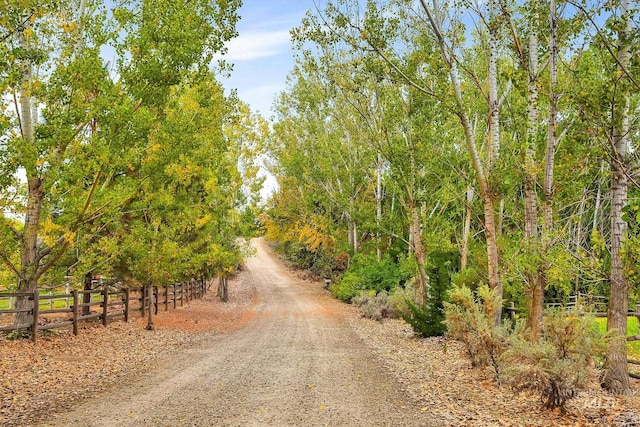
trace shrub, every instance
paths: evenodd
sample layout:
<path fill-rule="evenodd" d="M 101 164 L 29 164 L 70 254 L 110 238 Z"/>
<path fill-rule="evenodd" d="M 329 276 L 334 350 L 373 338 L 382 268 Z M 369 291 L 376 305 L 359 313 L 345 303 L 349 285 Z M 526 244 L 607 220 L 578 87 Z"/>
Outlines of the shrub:
<path fill-rule="evenodd" d="M 342 277 L 341 279 L 331 284 L 330 290 L 333 296 L 345 302 L 351 302 L 353 298 L 357 296 L 364 288 L 364 280 L 355 272 L 347 271 Z"/>
<path fill-rule="evenodd" d="M 559 408 L 564 412 L 566 402 L 575 396 L 578 389 L 583 388 L 587 383 L 593 371 L 591 367 L 594 357 L 603 353 L 606 346 L 604 337 L 599 333 L 593 318 L 556 311 L 545 313 L 542 336 L 538 342 L 530 342 L 523 328 L 519 327 L 513 335 L 510 347 L 501 355 L 501 360 L 505 367 L 502 372 L 502 380 L 517 389 L 528 389 L 539 392 L 545 407 L 550 409 Z"/>
<path fill-rule="evenodd" d="M 414 302 L 416 301 L 415 284 L 415 278 L 411 278 L 403 286 L 399 286 L 392 290 L 392 291 L 389 295 L 389 302 L 400 318 L 403 318 L 404 315 L 408 315 L 410 311 L 407 304 L 407 300 Z"/>
<path fill-rule="evenodd" d="M 373 291 L 363 291 L 351 301 L 359 309 L 363 317 L 366 317 L 375 320 L 381 320 L 385 318 L 397 318 L 398 314 L 391 304 L 388 293 L 384 291 L 374 294 Z"/>
<path fill-rule="evenodd" d="M 410 324 L 415 332 L 425 337 L 432 336 L 440 336 L 446 331 L 446 327 L 444 323 L 444 303 L 447 299 L 447 294 L 450 289 L 452 274 L 456 269 L 459 261 L 459 255 L 458 251 L 452 251 L 436 250 L 429 253 L 429 264 L 427 268 L 427 272 L 429 277 L 429 289 L 426 303 L 423 305 L 418 304 L 413 300 L 407 300 L 406 305 L 407 309 L 403 318 L 406 322 Z"/>
<path fill-rule="evenodd" d="M 508 326 L 496 326 L 494 321 L 497 311 L 502 309 L 502 302 L 495 291 L 482 284 L 478 289 L 476 298 L 469 287 L 454 287 L 449 293 L 450 302 L 445 302 L 445 324 L 447 328 L 447 334 L 452 338 L 462 342 L 470 358 L 473 367 L 490 366 L 494 369 L 497 379 L 500 374 L 499 358 L 506 348 L 509 331 Z"/>
<path fill-rule="evenodd" d="M 344 301 L 349 302 L 363 290 L 372 290 L 376 294 L 382 291 L 389 292 L 401 285 L 409 279 L 410 273 L 400 264 L 394 262 L 388 257 L 384 257 L 381 261 L 377 261 L 374 255 L 365 255 L 359 254 L 353 257 L 349 268 L 340 279 L 335 282 L 331 289 L 332 294 L 337 298 Z"/>
<path fill-rule="evenodd" d="M 434 311 L 434 305 L 429 303 L 425 304 L 419 304 L 409 299 L 405 300 L 407 312 L 402 312 L 401 315 L 402 319 L 410 325 L 414 332 L 424 337 L 436 336 L 443 335 L 446 330 L 445 326 L 441 319 L 442 317 L 440 310 Z"/>

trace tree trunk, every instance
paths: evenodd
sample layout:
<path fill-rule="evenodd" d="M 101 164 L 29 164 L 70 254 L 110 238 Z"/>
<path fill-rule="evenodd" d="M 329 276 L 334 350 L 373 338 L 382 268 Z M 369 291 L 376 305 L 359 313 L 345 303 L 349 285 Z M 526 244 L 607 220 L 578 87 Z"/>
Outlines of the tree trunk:
<path fill-rule="evenodd" d="M 382 157 L 381 153 L 378 153 L 377 160 L 376 187 L 376 228 L 377 226 L 376 235 L 376 254 L 378 262 L 380 262 L 382 257 L 381 238 L 380 230 L 382 217 Z"/>
<path fill-rule="evenodd" d="M 583 232 L 582 219 L 584 215 L 586 201 L 588 194 L 586 189 L 584 189 L 579 206 L 579 208 L 576 223 L 575 239 L 574 243 L 576 252 L 580 252 L 582 248 Z"/>
<path fill-rule="evenodd" d="M 607 317 L 607 330 L 615 336 L 606 354 L 604 382 L 606 388 L 614 394 L 630 394 L 628 370 L 626 337 L 627 333 L 628 283 L 623 271 L 624 263 L 621 252 L 627 225 L 622 217 L 623 209 L 627 202 L 627 192 L 626 157 L 629 141 L 630 117 L 630 97 L 627 79 L 624 77 L 630 63 L 631 56 L 629 45 L 631 38 L 631 0 L 623 0 L 620 5 L 621 24 L 618 34 L 618 67 L 619 85 L 622 89 L 618 92 L 620 96 L 615 107 L 613 135 L 613 151 L 611 159 L 611 244 L 610 296 Z"/>
<path fill-rule="evenodd" d="M 228 285 L 227 278 L 223 276 L 219 276 L 218 281 L 218 286 L 217 295 L 223 303 L 228 301 Z"/>
<path fill-rule="evenodd" d="M 557 72 L 557 44 L 556 40 L 557 30 L 556 1 L 552 0 L 550 6 L 550 15 L 549 19 L 550 27 L 550 37 L 549 42 L 550 56 L 549 60 L 550 82 L 550 102 L 548 124 L 548 133 L 545 162 L 545 170 L 543 187 L 544 193 L 544 200 L 542 208 L 543 220 L 543 238 L 544 244 L 549 244 L 553 225 L 553 209 L 552 205 L 555 156 L 556 144 L 557 124 L 558 95 L 556 89 L 558 81 Z"/>
<path fill-rule="evenodd" d="M 148 305 L 148 323 L 146 327 L 147 330 L 155 330 L 154 317 L 154 293 L 153 288 L 150 284 L 145 288 L 147 289 Z"/>
<path fill-rule="evenodd" d="M 503 293 L 503 288 L 499 276 L 499 256 L 498 251 L 496 230 L 494 206 L 493 199 L 489 196 L 483 196 L 484 208 L 485 225 L 484 229 L 487 247 L 488 273 L 489 286 L 496 291 L 498 296 L 502 299 Z M 501 310 L 497 310 L 495 321 L 499 325 L 501 321 Z"/>
<path fill-rule="evenodd" d="M 487 177 L 490 176 L 498 161 L 500 148 L 500 105 L 498 97 L 498 74 L 497 67 L 498 51 L 499 13 L 500 7 L 497 0 L 490 0 L 489 43 L 489 67 L 488 71 L 489 89 L 489 158 L 487 164 Z M 496 289 L 501 299 L 503 294 L 502 284 L 499 278 L 499 260 L 497 240 L 501 234 L 504 206 L 504 199 L 499 201 L 499 211 L 497 224 L 495 220 L 495 209 L 494 202 L 497 198 L 486 186 L 483 192 L 483 196 L 485 215 L 485 235 L 487 242 L 489 284 L 492 289 Z M 501 323 L 501 313 L 499 309 L 496 314 L 496 325 Z"/>
<path fill-rule="evenodd" d="M 83 317 L 90 314 L 90 308 L 89 304 L 91 299 L 91 293 L 84 292 L 82 298 L 82 305 L 83 303 L 82 312 Z M 84 281 L 84 291 L 89 291 L 92 290 L 92 279 L 93 277 L 91 273 L 86 273 Z"/>
<path fill-rule="evenodd" d="M 491 12 L 489 27 L 489 68 L 488 72 L 489 86 L 489 116 L 488 131 L 489 143 L 487 169 L 489 172 L 494 168 L 499 157 L 500 143 L 499 108 L 497 70 L 498 50 L 497 46 L 498 42 L 497 38 L 498 34 L 497 14 L 496 10 L 497 6 L 495 0 L 491 0 L 490 4 Z"/>
<path fill-rule="evenodd" d="M 468 186 L 466 194 L 465 213 L 463 233 L 462 239 L 461 250 L 461 270 L 466 269 L 468 262 L 469 243 L 472 211 L 471 207 L 474 196 L 474 191 L 472 187 Z"/>
<path fill-rule="evenodd" d="M 425 0 L 420 0 L 421 5 L 426 14 L 439 46 L 442 58 L 446 62 L 455 100 L 455 112 L 460 120 L 465 136 L 465 140 L 477 181 L 484 207 L 484 226 L 487 245 L 489 282 L 489 286 L 497 291 L 497 296 L 502 299 L 503 291 L 499 275 L 499 263 L 494 205 L 495 195 L 492 194 L 488 184 L 487 176 L 480 157 L 472 127 L 466 111 L 465 104 L 462 94 L 462 89 L 457 70 L 456 61 L 451 58 L 452 53 L 446 44 L 438 18 L 430 8 Z M 495 134 L 498 129 L 494 129 L 490 134 L 497 139 L 492 139 L 490 143 L 499 143 L 499 133 Z M 496 324 L 500 324 L 501 310 L 498 310 L 496 316 Z M 498 156 L 494 146 L 494 155 Z"/>
<path fill-rule="evenodd" d="M 18 292 L 35 292 L 37 288 L 39 259 L 38 254 L 38 232 L 40 221 L 41 212 L 44 195 L 42 180 L 38 179 L 28 178 L 28 188 L 27 211 L 25 217 L 25 225 L 20 249 L 21 261 L 21 266 L 18 285 Z M 28 311 L 15 314 L 13 326 L 17 326 L 32 323 L 32 315 Z M 23 297 L 19 297 L 15 306 L 19 309 L 29 309 L 33 308 L 33 302 Z"/>
<path fill-rule="evenodd" d="M 34 307 L 33 299 L 25 296 L 16 297 L 15 308 L 17 310 L 28 310 L 30 311 L 16 313 L 13 320 L 12 326 L 16 329 L 30 327 L 33 323 L 33 315 L 32 311 Z M 33 293 L 38 292 L 37 286 L 37 282 L 33 280 L 30 282 L 25 282 L 21 279 L 19 279 L 18 288 L 19 286 L 19 292 L 26 292 Z"/>
<path fill-rule="evenodd" d="M 425 304 L 428 294 L 428 290 L 429 284 L 427 275 L 425 269 L 426 256 L 421 237 L 421 226 L 419 212 L 415 200 L 411 199 L 409 200 L 411 213 L 412 223 L 411 227 L 413 236 L 412 239 L 414 253 L 419 274 L 418 279 L 418 285 L 416 290 L 417 302 L 420 304 Z"/>
<path fill-rule="evenodd" d="M 353 239 L 353 249 L 354 255 L 357 254 L 358 250 L 359 243 L 358 240 L 358 232 L 356 222 L 355 224 L 355 220 L 352 225 Z"/>
<path fill-rule="evenodd" d="M 437 40 L 442 57 L 449 68 L 449 75 L 456 103 L 455 112 L 459 119 L 465 135 L 465 140 L 480 192 L 484 207 L 484 224 L 485 236 L 487 243 L 489 286 L 496 291 L 499 298 L 503 297 L 503 291 L 499 275 L 499 265 L 494 204 L 494 197 L 489 187 L 485 170 L 480 157 L 472 127 L 465 108 L 465 102 L 462 95 L 462 89 L 457 70 L 456 63 L 452 58 L 443 36 L 442 30 L 437 18 L 424 0 L 419 0 L 426 15 Z M 499 309 L 496 315 L 496 323 L 500 324 L 501 312 Z M 492 143 L 497 143 L 497 140 L 491 140 Z M 496 134 L 494 129 L 492 136 Z"/>
<path fill-rule="evenodd" d="M 357 253 L 358 249 L 358 235 L 356 223 L 351 219 L 349 219 L 348 226 L 348 241 L 350 246 L 352 247 L 354 256 Z M 351 218 L 350 215 L 349 218 Z"/>
<path fill-rule="evenodd" d="M 38 177 L 35 163 L 24 165 L 26 170 L 28 191 L 24 227 L 20 244 L 20 271 L 18 277 L 18 292 L 35 292 L 37 288 L 39 259 L 38 252 L 38 232 L 44 195 L 43 180 Z M 35 145 L 35 119 L 33 113 L 35 109 L 31 94 L 32 74 L 32 67 L 31 59 L 25 59 L 23 63 L 19 108 L 20 114 L 20 128 L 21 134 L 26 144 Z M 16 313 L 13 323 L 15 327 L 28 323 L 32 323 L 32 314 L 28 312 Z M 30 21 L 26 22 L 24 30 L 18 34 L 19 46 L 27 51 L 30 47 L 24 33 L 30 26 Z M 17 298 L 16 305 L 17 309 L 32 309 L 34 304 L 25 297 Z"/>
<path fill-rule="evenodd" d="M 498 219 L 496 227 L 496 234 L 497 238 L 501 238 L 502 234 L 504 219 L 504 215 L 505 201 L 502 197 L 499 201 L 498 215 Z"/>
<path fill-rule="evenodd" d="M 538 180 L 536 159 L 535 155 L 538 135 L 539 118 L 538 99 L 538 67 L 539 63 L 537 26 L 539 17 L 534 13 L 530 20 L 529 31 L 528 91 L 527 96 L 527 146 L 525 154 L 524 192 L 525 196 L 524 212 L 525 220 L 525 239 L 528 243 L 527 247 L 533 254 L 539 249 L 538 214 L 538 199 L 536 188 Z M 543 313 L 545 281 L 539 268 L 526 275 L 528 316 L 526 320 L 526 327 L 529 331 L 529 337 L 532 342 L 539 340 L 541 322 Z"/>

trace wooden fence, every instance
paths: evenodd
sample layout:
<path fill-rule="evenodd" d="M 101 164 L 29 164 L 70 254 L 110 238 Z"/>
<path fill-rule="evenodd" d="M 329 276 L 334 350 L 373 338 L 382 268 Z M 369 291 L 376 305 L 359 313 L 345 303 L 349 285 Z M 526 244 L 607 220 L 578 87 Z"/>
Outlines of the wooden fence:
<path fill-rule="evenodd" d="M 99 319 L 105 327 L 111 319 L 122 317 L 127 323 L 132 312 L 141 312 L 142 317 L 151 306 L 156 315 L 162 309 L 167 311 L 192 300 L 202 298 L 207 292 L 210 285 L 205 279 L 195 279 L 188 282 L 179 283 L 164 287 L 148 287 L 136 288 L 120 287 L 104 284 L 101 289 L 87 290 L 74 290 L 56 294 L 47 291 L 26 292 L 0 293 L 0 301 L 9 300 L 8 309 L 0 309 L 0 318 L 4 315 L 14 315 L 25 312 L 32 316 L 31 324 L 16 325 L 12 324 L 0 326 L 0 331 L 17 330 L 29 330 L 32 341 L 37 342 L 39 331 L 72 326 L 74 335 L 78 335 L 78 323 L 85 321 Z M 14 302 L 22 297 L 32 301 L 31 308 L 21 309 L 15 308 Z M 62 308 L 55 308 L 55 301 L 61 302 Z"/>

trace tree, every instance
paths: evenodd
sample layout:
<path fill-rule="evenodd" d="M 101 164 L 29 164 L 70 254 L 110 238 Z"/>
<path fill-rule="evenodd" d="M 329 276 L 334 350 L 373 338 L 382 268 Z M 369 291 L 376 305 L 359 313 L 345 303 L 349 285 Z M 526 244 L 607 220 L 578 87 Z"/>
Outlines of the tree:
<path fill-rule="evenodd" d="M 419 6 L 425 15 L 420 16 L 410 4 L 403 2 L 392 2 L 389 13 L 385 13 L 375 2 L 367 2 L 366 10 L 360 15 L 358 2 L 340 1 L 328 4 L 323 17 L 314 21 L 315 17 L 309 16 L 302 27 L 307 29 L 298 36 L 302 39 L 311 40 L 318 44 L 342 41 L 355 50 L 374 53 L 385 61 L 392 70 L 397 84 L 405 83 L 427 95 L 442 100 L 446 99 L 442 92 L 453 93 L 453 101 L 449 98 L 445 103 L 446 107 L 458 117 L 463 130 L 467 148 L 484 208 L 484 227 L 487 249 L 488 282 L 502 297 L 502 286 L 499 276 L 499 264 L 495 207 L 497 196 L 492 185 L 492 170 L 497 162 L 499 149 L 499 112 L 500 102 L 497 85 L 497 39 L 498 35 L 497 2 L 490 2 L 487 16 L 482 14 L 490 34 L 490 44 L 488 64 L 488 96 L 474 73 L 465 68 L 473 85 L 478 83 L 478 90 L 487 102 L 488 116 L 486 161 L 482 160 L 476 141 L 476 136 L 469 115 L 469 104 L 463 95 L 462 82 L 457 68 L 462 61 L 458 53 L 462 48 L 457 44 L 461 23 L 453 20 L 449 27 L 454 28 L 451 40 L 447 40 L 443 28 L 443 6 L 436 1 L 433 8 L 422 0 Z M 433 46 L 440 51 L 439 67 L 427 63 L 422 69 L 424 76 L 418 76 L 415 69 L 406 67 L 414 64 L 405 62 L 394 50 L 394 36 L 398 37 L 399 22 L 401 18 L 406 20 L 409 28 L 419 30 L 406 32 L 413 38 L 422 41 L 432 37 L 436 40 Z M 428 83 L 429 79 L 438 80 L 436 68 L 446 67 L 450 80 L 450 89 Z M 391 12 L 393 5 L 398 7 Z M 385 16 L 394 16 L 388 20 Z"/>
<path fill-rule="evenodd" d="M 613 128 L 611 136 L 611 244 L 610 295 L 607 316 L 607 330 L 616 335 L 606 355 L 606 368 L 604 381 L 607 388 L 617 394 L 628 394 L 630 390 L 628 371 L 626 338 L 627 332 L 627 319 L 629 288 L 628 280 L 625 276 L 623 259 L 621 254 L 627 228 L 627 224 L 623 218 L 623 209 L 627 203 L 629 165 L 627 155 L 630 146 L 631 118 L 630 100 L 631 84 L 628 73 L 630 68 L 632 53 L 631 46 L 633 34 L 631 1 L 622 0 L 619 5 L 619 20 L 617 24 L 617 70 L 613 80 L 615 100 L 613 106 Z"/>
<path fill-rule="evenodd" d="M 99 218 L 116 217 L 140 190 L 140 175 L 133 170 L 155 121 L 161 119 L 163 106 L 173 88 L 194 72 L 207 72 L 213 54 L 223 49 L 223 43 L 235 35 L 236 12 L 240 1 L 211 2 L 200 0 L 181 5 L 163 0 L 124 2 L 110 10 L 113 20 L 108 19 L 107 7 L 98 1 L 80 0 L 73 2 L 32 2 L 27 0 L 11 2 L 2 11 L 0 22 L 6 32 L 1 49 L 6 55 L 7 72 L 2 76 L 3 99 L 13 97 L 16 110 L 15 114 L 5 113 L 5 120 L 13 120 L 15 127 L 5 126 L 7 143 L 2 146 L 3 174 L 2 193 L 7 195 L 3 211 L 24 215 L 24 228 L 19 230 L 6 215 L 0 220 L 3 241 L 12 242 L 1 247 L 0 257 L 18 277 L 18 291 L 34 292 L 43 276 L 59 265 L 71 247 L 77 244 L 78 237 Z M 112 79 L 109 67 L 100 56 L 101 49 L 106 45 L 115 46 L 117 61 L 112 65 L 117 77 Z M 29 315 L 25 311 L 13 320 L 16 326 L 29 322 Z M 29 300 L 20 299 L 17 308 L 29 308 Z M 12 248 L 18 249 L 20 261 L 16 263 Z M 25 185 L 20 185 L 20 173 L 26 174 Z M 193 25 L 176 25 L 189 21 Z"/>

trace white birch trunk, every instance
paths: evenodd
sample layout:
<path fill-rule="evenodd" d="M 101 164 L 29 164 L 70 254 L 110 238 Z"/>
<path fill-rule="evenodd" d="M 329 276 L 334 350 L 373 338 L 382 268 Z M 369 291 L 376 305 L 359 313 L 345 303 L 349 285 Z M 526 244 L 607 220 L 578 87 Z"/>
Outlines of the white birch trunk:
<path fill-rule="evenodd" d="M 553 225 L 553 210 L 552 206 L 554 169 L 556 144 L 557 124 L 558 95 L 556 91 L 558 81 L 557 72 L 557 24 L 556 1 L 551 0 L 550 7 L 550 32 L 549 43 L 550 57 L 549 61 L 550 79 L 550 102 L 548 124 L 548 135 L 545 162 L 545 170 L 543 188 L 544 192 L 543 213 L 543 240 L 548 243 Z"/>
<path fill-rule="evenodd" d="M 607 318 L 607 331 L 612 334 L 613 338 L 606 354 L 604 382 L 607 389 L 616 394 L 630 394 L 628 370 L 626 336 L 627 334 L 628 282 L 624 274 L 624 262 L 620 254 L 626 233 L 627 223 L 622 219 L 623 209 L 627 202 L 628 185 L 626 172 L 630 124 L 630 93 L 628 80 L 625 76 L 631 61 L 630 43 L 632 34 L 631 0 L 622 0 L 620 4 L 620 15 L 622 20 L 618 34 L 618 72 L 619 80 L 617 84 L 622 89 L 618 92 L 619 102 L 614 107 L 613 150 L 611 162 L 611 238 L 610 297 Z"/>
<path fill-rule="evenodd" d="M 494 203 L 494 197 L 491 193 L 486 177 L 485 170 L 479 155 L 475 137 L 466 110 L 459 78 L 455 64 L 451 57 L 445 42 L 440 25 L 425 0 L 419 0 L 427 16 L 431 27 L 438 42 L 442 57 L 449 67 L 448 71 L 452 86 L 456 103 L 456 112 L 464 131 L 467 148 L 470 155 L 473 168 L 475 172 L 481 197 L 484 205 L 484 228 L 487 245 L 488 279 L 490 287 L 496 290 L 498 296 L 502 299 L 503 289 L 499 274 L 499 264 Z M 497 310 L 495 322 L 499 325 L 501 317 L 501 311 Z"/>
<path fill-rule="evenodd" d="M 377 228 L 376 233 L 376 253 L 378 262 L 381 261 L 382 256 L 381 239 L 380 229 L 382 217 L 382 167 L 383 169 L 382 160 L 382 156 L 379 152 L 377 157 L 376 196 L 376 224 Z"/>

